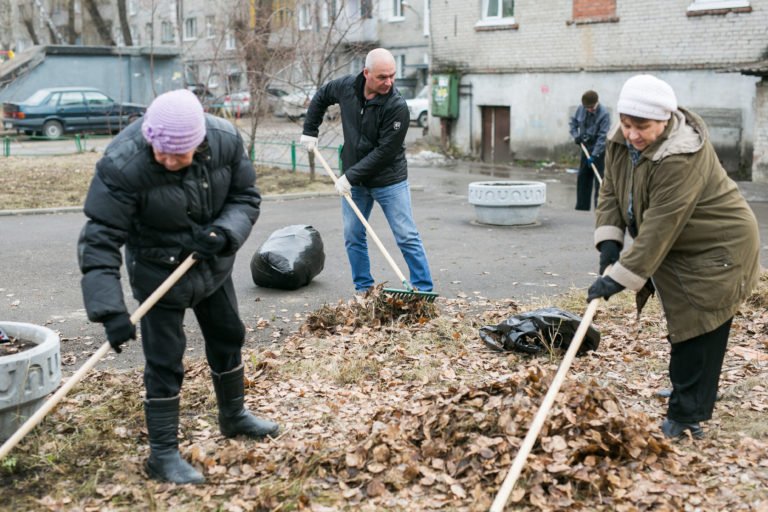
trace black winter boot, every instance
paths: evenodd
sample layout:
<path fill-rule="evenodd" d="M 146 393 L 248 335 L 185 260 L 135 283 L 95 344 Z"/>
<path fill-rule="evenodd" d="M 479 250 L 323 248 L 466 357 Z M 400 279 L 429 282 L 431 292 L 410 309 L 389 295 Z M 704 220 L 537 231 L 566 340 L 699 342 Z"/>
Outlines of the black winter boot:
<path fill-rule="evenodd" d="M 204 482 L 204 477 L 180 456 L 178 449 L 178 440 L 177 435 L 179 419 L 179 396 L 170 398 L 148 399 L 144 401 L 145 412 L 150 448 L 150 455 L 145 464 L 145 469 L 151 479 L 179 484 L 199 484 Z"/>
<path fill-rule="evenodd" d="M 268 436 L 273 437 L 277 436 L 279 427 L 276 423 L 258 418 L 254 416 L 244 408 L 244 369 L 242 364 L 234 369 L 219 374 L 211 370 L 214 387 L 219 409 L 219 422 L 221 433 L 226 437 L 233 437 L 240 435 L 258 439 Z"/>
<path fill-rule="evenodd" d="M 664 420 L 661 426 L 662 431 L 667 438 L 674 439 L 686 437 L 686 431 L 690 432 L 691 436 L 695 439 L 700 439 L 704 437 L 704 433 L 703 430 L 698 422 L 694 423 L 682 423 L 668 418 Z"/>

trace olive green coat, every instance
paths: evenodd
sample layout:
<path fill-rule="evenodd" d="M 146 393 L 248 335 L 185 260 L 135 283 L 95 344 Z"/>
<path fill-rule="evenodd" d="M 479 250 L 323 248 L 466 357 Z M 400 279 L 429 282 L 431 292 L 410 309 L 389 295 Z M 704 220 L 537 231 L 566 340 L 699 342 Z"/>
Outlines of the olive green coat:
<path fill-rule="evenodd" d="M 595 244 L 613 239 L 623 245 L 631 189 L 634 197 L 634 213 L 638 230 L 637 236 L 623 251 L 619 260 L 610 270 L 608 275 L 629 290 L 639 291 L 651 277 L 664 309 L 671 343 L 680 342 L 714 330 L 734 315 L 742 301 L 751 293 L 759 276 L 759 236 L 756 218 L 735 184 L 723 169 L 709 140 L 706 125 L 695 113 L 680 109 L 674 113 L 662 135 L 644 150 L 634 169 L 622 131 L 616 126 L 608 136 L 604 182 L 601 188 L 596 215 Z"/>

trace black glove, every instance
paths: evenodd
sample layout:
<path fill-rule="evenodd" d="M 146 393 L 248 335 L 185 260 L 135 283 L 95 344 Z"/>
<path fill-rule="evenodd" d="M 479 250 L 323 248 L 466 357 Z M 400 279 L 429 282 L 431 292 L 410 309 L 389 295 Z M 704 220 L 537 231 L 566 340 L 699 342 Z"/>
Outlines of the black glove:
<path fill-rule="evenodd" d="M 590 287 L 588 290 L 587 301 L 588 303 L 597 298 L 603 297 L 606 301 L 613 295 L 625 289 L 625 287 L 615 281 L 611 277 L 598 277 L 595 282 Z"/>
<path fill-rule="evenodd" d="M 582 142 L 582 137 L 579 135 L 574 138 L 574 141 L 576 145 L 580 145 Z"/>
<path fill-rule="evenodd" d="M 214 226 L 208 226 L 198 230 L 194 233 L 193 244 L 192 248 L 198 260 L 212 259 L 224 249 L 227 243 L 227 238 L 223 230 Z"/>
<path fill-rule="evenodd" d="M 103 321 L 108 341 L 117 354 L 122 352 L 121 345 L 131 339 L 136 339 L 136 330 L 135 326 L 130 320 L 130 316 L 126 313 L 118 313 L 105 318 Z"/>
<path fill-rule="evenodd" d="M 612 265 L 619 260 L 620 256 L 621 247 L 619 243 L 613 240 L 605 240 L 598 245 L 600 253 L 599 264 L 599 275 L 602 276 L 608 266 Z"/>

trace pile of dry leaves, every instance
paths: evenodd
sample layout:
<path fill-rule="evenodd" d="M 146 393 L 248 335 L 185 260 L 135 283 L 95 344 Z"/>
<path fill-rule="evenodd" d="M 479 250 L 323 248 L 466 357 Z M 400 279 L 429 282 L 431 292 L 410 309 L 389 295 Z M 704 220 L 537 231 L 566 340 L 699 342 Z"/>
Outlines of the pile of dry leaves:
<path fill-rule="evenodd" d="M 182 398 L 182 452 L 205 473 L 208 482 L 201 486 L 176 486 L 146 481 L 140 466 L 147 453 L 141 405 L 141 379 L 139 373 L 98 372 L 66 399 L 2 464 L 3 501 L 13 509 L 86 510 L 390 510 L 487 510 L 505 477 L 563 355 L 558 350 L 537 356 L 489 351 L 478 338 L 478 329 L 539 306 L 481 299 L 439 299 L 435 310 L 384 310 L 376 297 L 361 297 L 310 314 L 290 337 L 247 353 L 248 405 L 255 413 L 279 421 L 283 431 L 277 439 L 261 443 L 240 439 L 226 440 L 217 432 L 215 400 L 205 364 L 189 360 Z M 667 404 L 654 393 L 667 385 L 668 349 L 658 303 L 651 301 L 638 322 L 628 293 L 601 305 L 594 323 L 603 335 L 599 349 L 576 359 L 509 501 L 516 510 L 755 510 L 768 508 L 768 422 L 764 421 L 768 403 L 768 276 L 764 276 L 760 290 L 735 318 L 714 419 L 706 423 L 706 439 L 669 443 L 657 429 Z M 584 311 L 583 291 L 551 300 L 553 305 L 575 312 Z M 265 321 L 256 328 L 273 328 Z"/>

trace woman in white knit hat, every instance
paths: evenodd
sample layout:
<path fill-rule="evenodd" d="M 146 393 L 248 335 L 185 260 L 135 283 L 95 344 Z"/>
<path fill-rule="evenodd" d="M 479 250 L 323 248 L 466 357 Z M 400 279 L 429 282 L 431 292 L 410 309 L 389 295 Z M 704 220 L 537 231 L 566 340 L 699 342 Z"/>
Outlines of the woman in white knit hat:
<path fill-rule="evenodd" d="M 656 290 L 665 313 L 671 350 L 669 372 L 672 389 L 662 430 L 667 437 L 704 436 L 700 422 L 711 419 L 724 356 L 733 316 L 756 284 L 760 271 L 757 221 L 746 201 L 721 165 L 710 141 L 705 124 L 698 115 L 678 106 L 676 96 L 670 85 L 654 76 L 645 74 L 632 77 L 622 87 L 617 106 L 620 122 L 608 135 L 605 175 L 596 213 L 595 245 L 600 252 L 600 276 L 588 290 L 588 301 L 601 297 L 606 299 L 626 288 L 638 293 L 638 309 Z M 625 233 L 633 238 L 633 243 L 624 248 Z"/>

